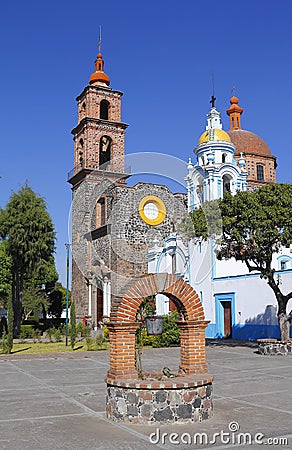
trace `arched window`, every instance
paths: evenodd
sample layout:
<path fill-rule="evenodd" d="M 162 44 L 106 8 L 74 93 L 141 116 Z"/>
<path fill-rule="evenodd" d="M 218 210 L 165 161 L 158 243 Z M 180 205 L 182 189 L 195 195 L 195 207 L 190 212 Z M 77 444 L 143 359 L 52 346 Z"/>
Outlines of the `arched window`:
<path fill-rule="evenodd" d="M 263 165 L 259 164 L 257 164 L 257 181 L 264 181 L 264 169 Z"/>
<path fill-rule="evenodd" d="M 227 157 L 226 153 L 223 153 L 222 156 L 222 163 L 225 163 L 226 161 L 226 155 Z"/>
<path fill-rule="evenodd" d="M 290 256 L 286 255 L 282 255 L 276 259 L 278 259 L 278 269 L 281 270 L 288 270 L 292 268 L 292 259 Z"/>
<path fill-rule="evenodd" d="M 106 169 L 109 164 L 111 159 L 111 155 L 112 139 L 108 136 L 102 136 L 100 140 L 99 160 L 99 165 L 102 169 Z"/>
<path fill-rule="evenodd" d="M 105 225 L 106 221 L 106 205 L 105 198 L 103 197 L 99 199 L 96 205 L 96 226 L 97 228 L 101 226 Z"/>
<path fill-rule="evenodd" d="M 108 101 L 106 100 L 102 100 L 100 103 L 100 118 L 106 120 L 110 119 L 109 118 L 109 105 L 110 105 Z"/>
<path fill-rule="evenodd" d="M 223 195 L 226 192 L 231 190 L 231 180 L 229 176 L 228 175 L 224 175 L 223 178 Z"/>

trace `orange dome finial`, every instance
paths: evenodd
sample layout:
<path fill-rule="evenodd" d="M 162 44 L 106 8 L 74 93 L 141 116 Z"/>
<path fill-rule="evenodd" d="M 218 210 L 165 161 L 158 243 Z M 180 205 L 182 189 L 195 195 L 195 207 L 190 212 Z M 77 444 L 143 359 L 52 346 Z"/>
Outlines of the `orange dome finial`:
<path fill-rule="evenodd" d="M 238 98 L 234 95 L 233 95 L 230 100 L 231 105 L 229 109 L 228 108 L 226 112 L 230 117 L 230 130 L 237 130 L 241 129 L 240 121 L 240 117 L 243 111 L 243 108 L 239 107 L 238 104 Z"/>
<path fill-rule="evenodd" d="M 95 61 L 95 72 L 90 76 L 89 83 L 93 85 L 107 85 L 107 87 L 110 83 L 110 78 L 104 72 L 104 62 L 102 58 L 101 49 L 101 25 L 100 27 L 100 31 L 98 43 L 98 53 L 97 58 Z"/>

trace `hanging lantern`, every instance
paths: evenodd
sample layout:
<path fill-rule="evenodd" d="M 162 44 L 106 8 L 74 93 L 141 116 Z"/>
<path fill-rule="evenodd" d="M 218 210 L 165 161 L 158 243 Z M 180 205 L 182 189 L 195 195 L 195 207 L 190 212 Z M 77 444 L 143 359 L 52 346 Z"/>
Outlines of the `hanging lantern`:
<path fill-rule="evenodd" d="M 145 319 L 145 323 L 148 336 L 149 335 L 160 335 L 162 334 L 164 319 L 164 317 L 162 316 L 148 315 Z"/>

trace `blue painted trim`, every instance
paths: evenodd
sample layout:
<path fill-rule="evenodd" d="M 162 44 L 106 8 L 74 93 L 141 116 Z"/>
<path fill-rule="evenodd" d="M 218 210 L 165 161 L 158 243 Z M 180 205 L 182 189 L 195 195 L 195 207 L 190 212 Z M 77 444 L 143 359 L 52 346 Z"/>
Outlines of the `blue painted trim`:
<path fill-rule="evenodd" d="M 235 275 L 223 277 L 216 277 L 212 280 L 215 281 L 220 281 L 231 280 L 249 278 L 253 278 L 260 277 L 261 274 L 259 273 L 250 274 L 252 273 L 246 273 L 248 274 L 240 275 Z M 275 274 L 287 274 L 292 273 L 292 269 L 286 269 L 288 270 L 276 271 L 275 270 Z"/>
<path fill-rule="evenodd" d="M 166 252 L 165 247 L 161 252 L 157 260 L 155 272 L 158 273 L 159 273 L 159 269 L 161 262 L 162 258 L 165 254 Z"/>
<path fill-rule="evenodd" d="M 287 255 L 279 255 L 281 256 L 277 257 L 278 265 L 278 270 L 282 272 L 286 272 L 288 270 L 292 268 L 292 257 L 291 257 Z M 281 264 L 282 262 L 289 263 L 289 269 L 281 269 Z"/>
<path fill-rule="evenodd" d="M 215 303 L 216 325 L 216 333 L 217 337 L 224 337 L 224 309 L 222 303 L 224 301 L 229 301 L 231 304 L 231 310 L 232 330 L 236 323 L 236 316 L 235 305 L 236 307 L 235 298 L 235 293 L 233 292 L 231 293 L 227 293 L 215 294 Z"/>
<path fill-rule="evenodd" d="M 188 256 L 187 264 L 188 278 L 188 282 L 191 283 L 191 274 L 190 259 L 191 261 L 190 254 L 190 242 L 189 240 L 187 244 Z"/>
<path fill-rule="evenodd" d="M 278 325 L 273 325 L 251 324 L 236 324 L 232 330 L 232 338 L 238 340 L 250 340 L 254 341 L 258 339 L 265 338 L 271 338 L 280 339 L 280 331 Z M 209 323 L 206 329 L 206 338 L 219 338 L 223 336 L 218 335 L 216 323 Z M 290 330 L 290 337 L 292 337 L 292 324 Z"/>

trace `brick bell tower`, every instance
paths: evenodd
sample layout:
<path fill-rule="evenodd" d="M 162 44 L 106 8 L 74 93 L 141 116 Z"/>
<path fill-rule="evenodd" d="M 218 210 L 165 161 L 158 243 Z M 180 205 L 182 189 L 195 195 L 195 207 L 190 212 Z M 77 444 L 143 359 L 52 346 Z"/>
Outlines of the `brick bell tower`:
<path fill-rule="evenodd" d="M 124 172 L 124 138 L 127 125 L 121 121 L 121 102 L 123 93 L 110 87 L 110 79 L 104 71 L 104 62 L 101 54 L 99 40 L 97 57 L 95 61 L 95 69 L 89 79 L 89 83 L 77 98 L 78 116 L 78 124 L 72 131 L 74 142 L 74 167 L 68 175 L 68 181 L 72 186 L 72 298 L 75 302 L 77 319 L 81 319 L 86 316 L 89 322 L 97 324 L 104 315 L 109 315 L 106 304 L 111 301 L 105 298 L 105 291 L 110 297 L 110 283 L 106 276 L 107 269 L 110 265 L 109 247 L 110 249 L 108 219 L 111 199 L 115 186 L 124 186 L 127 176 Z M 93 242 L 97 239 L 100 244 L 101 249 L 99 257 L 95 255 Z"/>
<path fill-rule="evenodd" d="M 86 174 L 88 171 L 97 170 L 105 170 L 113 175 L 124 171 L 123 161 L 124 153 L 124 136 L 127 125 L 121 122 L 121 101 L 123 93 L 109 88 L 110 80 L 104 71 L 104 62 L 99 50 L 95 64 L 95 70 L 90 77 L 89 84 L 77 98 L 78 114 L 78 124 L 72 131 L 74 138 L 74 167 L 72 177 L 69 181 L 74 187 Z"/>

